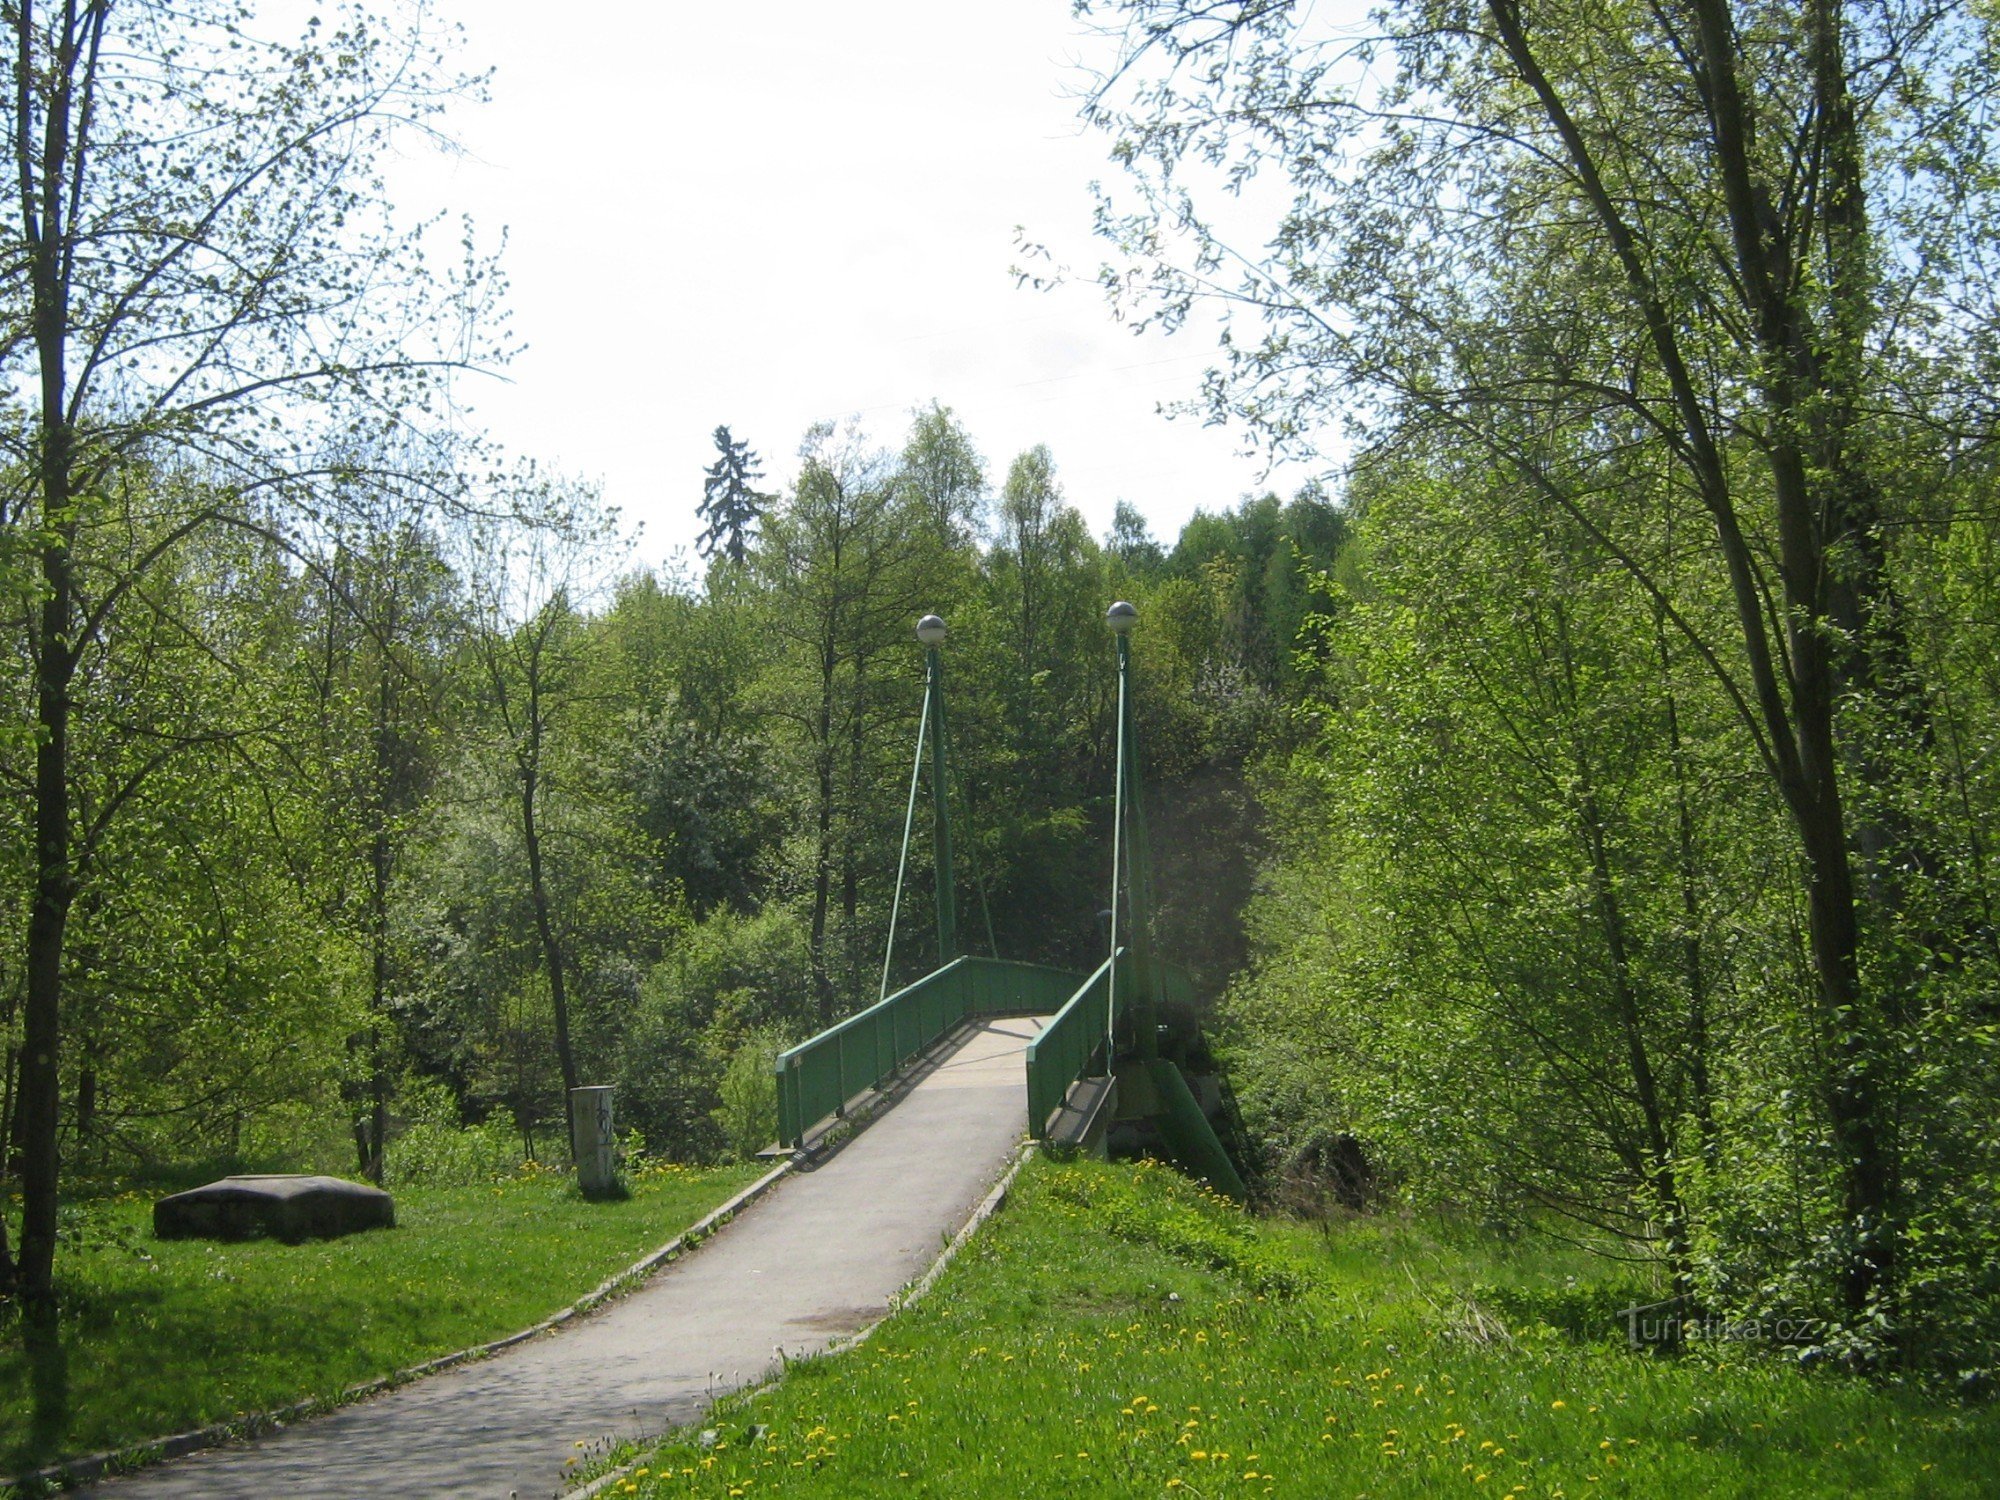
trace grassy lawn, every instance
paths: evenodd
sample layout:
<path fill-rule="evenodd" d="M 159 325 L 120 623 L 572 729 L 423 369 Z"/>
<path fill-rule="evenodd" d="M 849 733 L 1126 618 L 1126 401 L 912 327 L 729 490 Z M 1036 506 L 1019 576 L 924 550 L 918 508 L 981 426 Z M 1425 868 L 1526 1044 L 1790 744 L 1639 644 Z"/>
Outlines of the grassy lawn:
<path fill-rule="evenodd" d="M 484 1187 L 397 1189 L 397 1228 L 299 1245 L 153 1240 L 150 1196 L 127 1195 L 66 1210 L 58 1267 L 61 1312 L 56 1348 L 28 1347 L 17 1308 L 0 1301 L 0 1475 L 24 1472 L 61 1458 L 127 1445 L 310 1398 L 332 1398 L 351 1385 L 529 1326 L 571 1302 L 690 1224 L 762 1170 L 748 1165 L 710 1170 L 653 1167 L 639 1177 L 627 1201 L 587 1204 L 561 1177 L 526 1177 Z"/>
<path fill-rule="evenodd" d="M 1647 1289 L 1606 1264 L 1543 1242 L 1505 1244 L 1399 1221 L 1355 1221 L 1330 1232 L 1248 1220 L 1162 1169 L 1034 1163 L 1020 1177 L 1016 1194 L 923 1301 L 855 1350 L 795 1365 L 781 1383 L 717 1407 L 706 1446 L 697 1433 L 641 1458 L 619 1495 L 1016 1497 L 1023 1495 L 1256 1496 L 1990 1496 L 2000 1492 L 2000 1409 L 1961 1407 L 1827 1373 L 1805 1374 L 1780 1355 L 1739 1343 L 1675 1357 L 1628 1353 L 1611 1325 L 1617 1309 Z"/>

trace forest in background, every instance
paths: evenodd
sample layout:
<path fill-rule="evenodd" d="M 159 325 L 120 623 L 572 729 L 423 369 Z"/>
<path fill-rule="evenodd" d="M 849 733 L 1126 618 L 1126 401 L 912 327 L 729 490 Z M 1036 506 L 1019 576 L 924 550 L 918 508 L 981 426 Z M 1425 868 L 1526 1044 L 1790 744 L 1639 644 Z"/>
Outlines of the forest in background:
<path fill-rule="evenodd" d="M 449 535 L 415 510 L 386 507 L 304 563 L 268 544 L 178 549 L 148 588 L 159 615 L 97 656 L 77 701 L 122 753 L 92 755 L 78 800 L 96 806 L 153 742 L 133 727 L 172 719 L 177 752 L 125 799 L 99 871 L 70 925 L 64 1151 L 74 1168 L 101 1175 L 198 1158 L 302 1162 L 380 1177 L 383 1141 L 411 1121 L 488 1126 L 508 1149 L 565 1160 L 564 1088 L 614 1083 L 620 1119 L 656 1154 L 695 1161 L 770 1142 L 774 1104 L 724 1110 L 727 1074 L 761 1100 L 774 1051 L 877 998 L 922 686 L 916 618 L 943 611 L 961 911 L 971 951 L 1087 969 L 1104 937 L 1115 678 L 1105 602 L 1138 600 L 1141 727 L 1161 811 L 1162 929 L 1217 989 L 1241 957 L 1236 911 L 1249 891 L 1255 832 L 1243 765 L 1279 712 L 1310 576 L 1337 554 L 1343 521 L 1318 497 L 1266 498 L 1195 520 L 1169 551 L 1128 508 L 1104 543 L 1065 499 L 1046 449 L 1020 454 L 997 487 L 950 411 L 930 407 L 895 451 L 829 426 L 809 433 L 797 485 L 764 498 L 697 575 L 626 570 L 574 489 L 526 525 Z M 915 844 L 892 984 L 935 966 L 928 847 Z M 0 1096 L 17 1150 L 21 1121 L 12 1084 Z"/>

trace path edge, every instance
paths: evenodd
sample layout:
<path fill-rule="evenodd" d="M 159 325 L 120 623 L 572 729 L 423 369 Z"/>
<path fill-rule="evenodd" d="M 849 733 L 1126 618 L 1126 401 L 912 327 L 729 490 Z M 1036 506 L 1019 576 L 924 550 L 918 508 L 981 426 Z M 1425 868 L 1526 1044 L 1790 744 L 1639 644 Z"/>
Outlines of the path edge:
<path fill-rule="evenodd" d="M 1017 1175 L 1037 1150 L 1038 1142 L 1028 1137 L 1016 1149 L 1012 1159 L 988 1193 L 926 1271 L 906 1285 L 891 1301 L 887 1311 L 847 1339 L 809 1358 L 821 1359 L 840 1356 L 860 1346 L 878 1329 L 925 1297 L 960 1250 L 1005 1203 Z M 562 1500 L 594 1500 L 628 1477 L 638 1465 L 636 1460 L 595 1477 L 576 1489 L 562 1493 Z M 738 1388 L 729 1394 L 735 1395 L 771 1385 L 769 1380 Z M 664 1431 L 649 1442 L 666 1437 Z M 777 1378 L 783 1380 L 785 1370 L 781 1369 Z"/>
<path fill-rule="evenodd" d="M 570 1305 L 531 1326 L 498 1339 L 460 1349 L 350 1387 L 332 1397 L 310 1399 L 264 1412 L 252 1413 L 184 1432 L 74 1459 L 18 1475 L 0 1477 L 0 1497 L 30 1496 L 68 1489 L 143 1468 L 149 1468 L 239 1439 L 254 1438 L 302 1420 L 331 1412 L 424 1378 L 493 1355 L 565 1325 L 698 1246 L 801 1165 L 800 1157 L 788 1157 L 661 1246 L 599 1284 Z"/>

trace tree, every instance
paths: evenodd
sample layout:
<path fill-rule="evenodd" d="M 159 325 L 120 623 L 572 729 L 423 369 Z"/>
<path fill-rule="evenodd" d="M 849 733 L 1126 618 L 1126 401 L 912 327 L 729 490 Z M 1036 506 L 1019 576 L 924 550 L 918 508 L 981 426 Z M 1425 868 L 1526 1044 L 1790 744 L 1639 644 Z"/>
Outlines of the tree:
<path fill-rule="evenodd" d="M 1129 502 L 1121 499 L 1115 503 L 1113 523 L 1106 540 L 1107 550 L 1136 575 L 1145 576 L 1155 573 L 1165 561 L 1165 551 L 1152 535 L 1145 515 Z"/>
<path fill-rule="evenodd" d="M 562 907 L 550 842 L 551 803 L 581 791 L 582 775 L 559 776 L 563 744 L 583 706 L 589 634 L 578 596 L 589 583 L 593 554 L 609 540 L 609 520 L 598 508 L 594 494 L 558 484 L 531 488 L 520 507 L 527 523 L 489 530 L 476 568 L 478 625 L 473 644 L 513 833 L 519 838 L 521 880 L 532 919 L 533 943 L 550 1007 L 550 1021 L 572 1151 L 574 1146 L 573 1091 L 583 1084 L 571 1001 L 579 958 L 567 939 L 577 922 Z"/>
<path fill-rule="evenodd" d="M 431 374 L 466 357 L 465 316 L 485 286 L 483 267 L 438 281 L 424 268 L 420 233 L 400 230 L 378 195 L 372 165 L 396 134 L 425 124 L 462 82 L 441 73 L 429 35 L 403 32 L 362 15 L 328 31 L 314 18 L 296 45 L 260 41 L 237 5 L 70 0 L 41 11 L 25 0 L 7 10 L 14 239 L 0 263 L 9 318 L 0 351 L 10 389 L 33 393 L 5 411 L 10 458 L 4 542 L 8 564 L 32 566 L 40 598 L 28 640 L 35 681 L 34 898 L 26 935 L 20 1288 L 31 1301 L 47 1302 L 55 1240 L 65 939 L 69 916 L 97 855 L 72 799 L 76 757 L 94 752 L 73 737 L 77 671 L 152 567 L 202 528 L 245 520 L 279 529 L 301 515 L 328 431 L 385 431 L 418 422 L 436 394 Z M 197 496 L 124 571 L 96 580 L 81 573 L 80 543 L 102 497 L 139 457 L 199 468 L 215 502 Z"/>
<path fill-rule="evenodd" d="M 950 408 L 937 402 L 917 411 L 901 457 L 901 482 L 935 529 L 938 539 L 951 548 L 967 545 L 979 534 L 986 497 L 985 465 L 971 439 Z"/>
<path fill-rule="evenodd" d="M 987 680 L 997 721 L 988 730 L 984 783 L 993 789 L 987 821 L 1004 821 L 1007 836 L 993 877 L 1005 880 L 1025 946 L 1014 949 L 1048 961 L 1068 961 L 1095 933 L 1084 917 L 1098 909 L 1096 852 L 1105 845 L 1093 832 L 1092 811 L 1109 823 L 1108 779 L 1091 773 L 1109 764 L 1115 691 L 1101 615 L 1106 605 L 1101 554 L 1080 513 L 1066 502 L 1048 446 L 1038 444 L 1014 457 L 1003 486 L 986 566 L 985 595 L 991 616 L 977 659 L 959 677 Z M 968 713 L 959 720 L 969 732 L 974 722 Z"/>
<path fill-rule="evenodd" d="M 733 562 L 743 564 L 757 521 L 770 497 L 757 492 L 752 485 L 762 474 L 760 462 L 746 442 L 734 440 L 726 424 L 717 428 L 712 437 L 721 457 L 705 470 L 704 496 L 697 513 L 708 523 L 696 542 L 703 557 L 711 557 L 719 549 Z"/>
<path fill-rule="evenodd" d="M 1104 222 L 1136 262 L 1106 279 L 1170 321 L 1220 290 L 1260 329 L 1234 339 L 1210 389 L 1217 408 L 1258 422 L 1276 443 L 1311 445 L 1318 425 L 1364 398 L 1364 426 L 1383 446 L 1452 441 L 1541 492 L 1629 573 L 1667 631 L 1710 673 L 1790 824 L 1822 1050 L 1813 1083 L 1838 1163 L 1841 1227 L 1829 1251 L 1850 1330 L 1895 1324 L 1911 1208 L 1906 1191 L 1909 1032 L 1971 936 L 1900 776 L 1928 759 L 1898 752 L 1930 736 L 1927 696 L 1913 669 L 1894 550 L 1895 528 L 1918 511 L 1902 457 L 1938 415 L 1904 393 L 1954 390 L 1946 362 L 1977 363 L 1991 327 L 1982 295 L 1962 296 L 1945 267 L 1971 252 L 1994 208 L 1981 19 L 1930 3 L 1772 5 L 1683 0 L 1611 26 L 1595 5 L 1410 1 L 1387 10 L 1380 36 L 1331 36 L 1290 5 L 1138 0 L 1117 6 L 1128 47 L 1093 107 L 1139 175 L 1145 202 Z M 1190 161 L 1285 175 L 1292 195 L 1266 257 L 1234 257 L 1192 203 L 1178 169 Z M 1163 223 L 1190 227 L 1185 261 L 1149 256 Z M 1694 531 L 1672 519 L 1691 509 L 1708 527 L 1700 570 L 1686 567 Z M 1376 86 L 1365 65 L 1384 50 L 1395 56 L 1394 80 Z M 1566 439 L 1553 466 L 1543 436 Z"/>
<path fill-rule="evenodd" d="M 315 571 L 321 592 L 315 646 L 307 661 L 318 709 L 318 784 L 326 797 L 322 818 L 364 872 L 359 899 L 341 901 L 342 924 L 359 932 L 368 967 L 369 1026 L 350 1041 L 365 1075 L 352 1083 L 353 1129 L 360 1173 L 379 1184 L 383 1179 L 391 1097 L 398 1051 L 392 1013 L 399 957 L 392 907 L 410 834 L 437 771 L 447 661 L 465 622 L 456 578 L 425 525 L 421 506 L 389 495 L 357 506 L 351 523 L 333 536 L 331 554 Z"/>
<path fill-rule="evenodd" d="M 778 646 L 766 710 L 780 725 L 797 765 L 807 832 L 801 861 L 809 868 L 809 944 L 821 1022 L 831 1022 L 841 994 L 856 1000 L 867 968 L 859 936 L 863 869 L 888 841 L 862 837 L 862 826 L 883 823 L 895 797 L 874 794 L 895 779 L 886 726 L 914 709 L 914 697 L 886 694 L 885 657 L 907 644 L 912 623 L 929 605 L 923 567 L 927 539 L 898 490 L 893 464 L 857 431 L 819 423 L 804 437 L 799 478 L 784 504 L 772 512 L 753 561 L 766 598 L 765 626 Z"/>

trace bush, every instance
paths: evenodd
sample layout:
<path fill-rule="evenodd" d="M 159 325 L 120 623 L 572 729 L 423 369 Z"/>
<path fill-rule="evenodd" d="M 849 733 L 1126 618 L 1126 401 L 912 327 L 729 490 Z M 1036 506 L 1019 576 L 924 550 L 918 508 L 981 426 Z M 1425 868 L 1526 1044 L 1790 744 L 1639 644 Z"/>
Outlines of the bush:
<path fill-rule="evenodd" d="M 526 1156 L 516 1124 L 509 1113 L 500 1109 L 478 1124 L 458 1124 L 448 1091 L 434 1082 L 425 1081 L 405 1085 L 403 1102 L 410 1124 L 389 1140 L 385 1156 L 384 1185 L 470 1186 L 513 1175 L 522 1165 Z"/>
<path fill-rule="evenodd" d="M 752 1031 L 732 1055 L 718 1090 L 721 1101 L 712 1116 L 736 1155 L 748 1158 L 776 1139 L 777 1093 L 774 1066 L 776 1057 L 787 1044 L 784 1035 L 775 1028 L 765 1027 Z"/>

